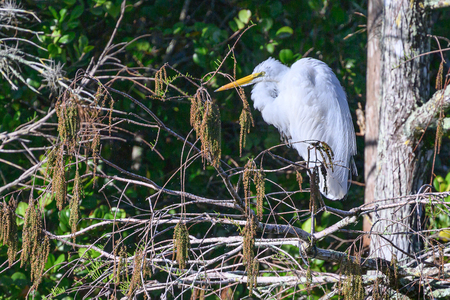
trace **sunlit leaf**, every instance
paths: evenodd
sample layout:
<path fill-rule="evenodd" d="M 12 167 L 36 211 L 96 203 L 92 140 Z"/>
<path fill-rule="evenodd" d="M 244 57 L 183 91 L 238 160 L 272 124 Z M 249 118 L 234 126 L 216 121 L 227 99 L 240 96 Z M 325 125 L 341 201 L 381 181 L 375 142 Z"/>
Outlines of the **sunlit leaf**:
<path fill-rule="evenodd" d="M 251 11 L 249 10 L 243 10 L 239 11 L 238 15 L 239 19 L 242 23 L 247 24 L 249 22 L 251 15 Z"/>
<path fill-rule="evenodd" d="M 276 32 L 276 36 L 279 38 L 285 38 L 290 37 L 293 33 L 293 29 L 291 27 L 285 26 L 281 28 Z"/>
<path fill-rule="evenodd" d="M 73 32 L 69 32 L 71 33 L 62 36 L 58 41 L 59 43 L 64 44 L 70 43 L 75 37 L 75 33 Z"/>
<path fill-rule="evenodd" d="M 449 242 L 450 240 L 450 230 L 444 230 L 440 231 L 438 235 L 439 235 L 440 239 L 444 241 L 445 242 Z"/>
<path fill-rule="evenodd" d="M 48 7 L 48 8 L 52 15 L 57 21 L 59 18 L 57 11 L 51 6 Z"/>
<path fill-rule="evenodd" d="M 234 22 L 235 21 L 238 28 L 239 29 L 243 29 L 245 26 L 245 24 L 237 18 L 234 18 Z"/>
<path fill-rule="evenodd" d="M 308 218 L 301 226 L 302 229 L 307 232 L 311 232 L 311 227 L 312 223 L 311 218 Z"/>
<path fill-rule="evenodd" d="M 28 203 L 23 202 L 19 202 L 16 208 L 16 214 L 23 217 L 25 216 L 26 209 L 28 208 Z M 24 220 L 20 218 L 16 218 L 16 222 L 18 226 L 22 225 L 24 222 Z"/>
<path fill-rule="evenodd" d="M 68 9 L 64 8 L 60 10 L 59 14 L 60 16 L 59 21 L 61 24 L 64 20 L 67 14 L 67 10 Z"/>
<path fill-rule="evenodd" d="M 284 49 L 280 51 L 279 56 L 281 62 L 286 64 L 293 60 L 294 56 L 292 50 L 288 49 Z"/>
<path fill-rule="evenodd" d="M 268 52 L 272 54 L 272 52 L 273 54 L 275 50 L 275 46 L 279 44 L 275 42 L 272 43 L 270 43 L 266 45 L 266 48 Z"/>

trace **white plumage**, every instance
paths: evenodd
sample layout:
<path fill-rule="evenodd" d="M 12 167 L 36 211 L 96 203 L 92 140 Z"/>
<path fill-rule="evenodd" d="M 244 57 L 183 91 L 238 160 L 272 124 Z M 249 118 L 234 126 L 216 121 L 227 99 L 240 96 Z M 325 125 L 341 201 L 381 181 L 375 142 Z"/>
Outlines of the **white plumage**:
<path fill-rule="evenodd" d="M 355 133 L 345 93 L 336 76 L 326 64 L 316 59 L 310 58 L 305 58 L 296 62 L 289 68 L 273 58 L 269 59 L 256 66 L 251 75 L 222 87 L 216 91 L 228 89 L 233 87 L 254 84 L 251 97 L 254 102 L 254 107 L 261 111 L 263 119 L 268 123 L 275 126 L 280 132 L 305 160 L 309 159 L 308 166 L 313 167 L 326 161 L 326 180 L 320 171 L 320 190 L 323 195 L 332 200 L 338 200 L 344 198 L 348 191 L 349 186 L 350 170 L 354 168 L 353 157 L 356 153 Z M 311 146 L 318 142 L 324 142 L 331 148 L 334 154 L 332 167 L 325 151 L 316 150 Z"/>

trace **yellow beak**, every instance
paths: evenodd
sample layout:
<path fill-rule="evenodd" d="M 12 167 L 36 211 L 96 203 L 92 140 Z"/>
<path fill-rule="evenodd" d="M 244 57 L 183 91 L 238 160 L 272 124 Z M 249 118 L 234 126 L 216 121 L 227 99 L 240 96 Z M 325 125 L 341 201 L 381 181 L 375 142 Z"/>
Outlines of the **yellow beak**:
<path fill-rule="evenodd" d="M 223 86 L 215 90 L 215 92 L 223 91 L 226 90 L 240 86 L 251 84 L 254 79 L 264 76 L 266 74 L 263 72 L 259 72 L 261 73 L 255 73 L 242 78 L 230 83 Z"/>

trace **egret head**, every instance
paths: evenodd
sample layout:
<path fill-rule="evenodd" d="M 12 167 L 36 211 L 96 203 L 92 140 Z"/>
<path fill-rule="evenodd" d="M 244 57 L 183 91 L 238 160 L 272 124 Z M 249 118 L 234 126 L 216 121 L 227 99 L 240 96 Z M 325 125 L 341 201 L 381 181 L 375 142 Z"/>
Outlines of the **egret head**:
<path fill-rule="evenodd" d="M 257 65 L 254 69 L 251 75 L 242 78 L 218 88 L 215 92 L 227 90 L 233 88 L 240 86 L 246 86 L 258 83 L 263 81 L 274 82 L 278 82 L 277 78 L 278 78 L 280 74 L 286 72 L 287 67 L 280 62 L 272 58 L 270 58 Z"/>

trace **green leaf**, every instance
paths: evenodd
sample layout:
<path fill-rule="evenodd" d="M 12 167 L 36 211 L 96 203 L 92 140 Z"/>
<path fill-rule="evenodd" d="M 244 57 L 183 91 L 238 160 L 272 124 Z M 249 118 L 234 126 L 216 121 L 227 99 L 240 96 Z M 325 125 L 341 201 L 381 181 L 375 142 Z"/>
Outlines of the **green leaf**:
<path fill-rule="evenodd" d="M 330 212 L 326 211 L 325 211 L 322 215 L 320 219 L 321 227 L 323 227 L 323 229 L 327 228 L 330 222 L 330 219 L 332 215 Z"/>
<path fill-rule="evenodd" d="M 11 277 L 14 281 L 14 285 L 18 286 L 18 287 L 23 289 L 24 288 L 27 286 L 30 287 L 28 286 L 29 282 L 29 281 L 24 273 L 19 272 L 15 272 Z"/>
<path fill-rule="evenodd" d="M 144 51 L 142 52 L 150 51 L 151 47 L 151 44 L 147 41 L 139 41 L 135 43 L 135 48 L 139 51 Z"/>
<path fill-rule="evenodd" d="M 113 18 L 115 18 L 119 15 L 120 11 L 120 4 L 118 5 L 114 5 L 112 1 L 106 1 L 104 4 L 107 11 Z"/>
<path fill-rule="evenodd" d="M 311 264 L 317 267 L 319 267 L 323 266 L 325 262 L 324 260 L 316 259 L 312 259 L 311 262 Z"/>
<path fill-rule="evenodd" d="M 228 24 L 233 32 L 235 32 L 239 30 L 239 28 L 238 28 L 236 23 L 233 19 L 233 21 L 229 21 Z"/>
<path fill-rule="evenodd" d="M 83 13 L 84 11 L 84 6 L 82 5 L 77 5 L 72 11 L 70 16 L 70 20 L 75 20 L 79 18 Z"/>
<path fill-rule="evenodd" d="M 78 253 L 80 257 L 89 258 L 96 258 L 100 256 L 100 253 L 92 249 L 84 248 L 79 248 L 78 251 Z"/>
<path fill-rule="evenodd" d="M 60 16 L 59 21 L 61 24 L 64 20 L 67 14 L 67 10 L 68 9 L 64 8 L 60 10 L 59 14 Z"/>
<path fill-rule="evenodd" d="M 286 64 L 293 60 L 294 56 L 292 50 L 288 49 L 284 49 L 280 51 L 279 56 L 281 62 Z"/>
<path fill-rule="evenodd" d="M 126 217 L 126 213 L 124 209 L 120 209 L 116 207 L 112 207 L 111 210 L 112 213 L 116 215 L 116 219 L 121 219 Z"/>
<path fill-rule="evenodd" d="M 87 256 L 89 252 L 87 254 L 86 251 L 88 251 L 88 248 L 79 248 L 78 250 L 78 254 L 81 259 L 82 256 L 83 258 L 86 252 L 86 256 Z"/>
<path fill-rule="evenodd" d="M 270 43 L 266 45 L 266 47 L 267 51 L 271 54 L 273 54 L 275 50 L 275 46 L 276 46 L 279 44 L 275 42 L 272 43 Z"/>
<path fill-rule="evenodd" d="M 55 263 L 55 265 L 59 264 L 65 261 L 65 254 L 60 254 L 56 260 Z"/>
<path fill-rule="evenodd" d="M 39 206 L 41 207 L 45 207 L 50 204 L 52 203 L 53 199 L 53 194 L 50 192 L 42 195 L 41 196 L 39 199 Z"/>
<path fill-rule="evenodd" d="M 20 121 L 21 112 L 20 111 L 16 111 L 16 113 L 14 115 L 13 120 L 18 121 Z"/>
<path fill-rule="evenodd" d="M 19 202 L 16 209 L 16 214 L 17 214 L 23 217 L 25 216 L 26 209 L 28 208 L 28 203 L 23 202 Z"/>
<path fill-rule="evenodd" d="M 195 47 L 194 52 L 199 54 L 200 55 L 206 55 L 208 53 L 208 49 L 205 47 L 198 47 L 200 48 L 196 48 Z"/>
<path fill-rule="evenodd" d="M 50 8 L 48 8 L 52 15 L 57 21 L 59 17 L 58 18 L 58 14 L 56 10 L 51 6 L 48 7 Z"/>
<path fill-rule="evenodd" d="M 445 180 L 447 183 L 448 184 L 450 184 L 450 172 L 446 175 Z"/>
<path fill-rule="evenodd" d="M 238 17 L 239 19 L 242 23 L 247 24 L 248 24 L 249 21 L 251 16 L 251 11 L 249 10 L 241 10 L 240 12 L 239 10 Z"/>
<path fill-rule="evenodd" d="M 69 34 L 64 35 L 60 38 L 58 42 L 62 44 L 66 44 L 71 42 L 75 37 L 75 33 L 74 32 L 70 32 Z"/>
<path fill-rule="evenodd" d="M 74 5 L 76 2 L 76 0 L 64 0 L 64 3 L 70 6 Z"/>
<path fill-rule="evenodd" d="M 356 60 L 354 59 L 347 59 L 345 63 L 345 67 L 346 69 L 350 69 L 354 67 L 356 63 Z"/>
<path fill-rule="evenodd" d="M 94 50 L 94 46 L 88 45 L 90 46 L 86 46 L 83 50 L 84 53 L 86 53 L 92 50 L 93 48 Z"/>
<path fill-rule="evenodd" d="M 15 280 L 13 281 L 20 279 L 27 280 L 27 278 L 25 274 L 20 272 L 18 272 L 14 273 L 12 276 L 11 274 L 11 279 Z"/>
<path fill-rule="evenodd" d="M 106 1 L 107 0 L 95 0 L 96 4 L 95 7 L 103 5 Z"/>
<path fill-rule="evenodd" d="M 49 47 L 48 45 L 47 49 L 49 53 L 50 57 L 56 57 L 60 54 L 62 53 L 62 49 L 58 46 L 54 44 L 49 44 Z"/>
<path fill-rule="evenodd" d="M 285 26 L 281 28 L 276 32 L 276 36 L 281 39 L 289 37 L 293 34 L 293 29 L 287 26 Z"/>
<path fill-rule="evenodd" d="M 95 218 L 104 218 L 105 214 L 109 212 L 109 207 L 108 207 L 105 205 L 100 205 L 100 207 L 96 208 L 93 213 L 91 213 L 90 217 Z"/>
<path fill-rule="evenodd" d="M 51 36 L 53 39 L 53 43 L 57 43 L 58 39 L 59 40 L 61 36 L 61 30 L 57 29 L 56 29 L 52 32 Z"/>
<path fill-rule="evenodd" d="M 180 34 L 184 28 L 185 27 L 183 22 L 180 22 L 176 23 L 173 27 L 173 33 L 176 34 Z"/>
<path fill-rule="evenodd" d="M 65 27 L 68 29 L 73 29 L 79 26 L 80 22 L 77 20 L 73 20 L 75 21 L 71 21 L 67 23 Z"/>
<path fill-rule="evenodd" d="M 433 180 L 433 184 L 435 188 L 438 192 L 442 192 L 446 190 L 447 186 L 446 180 L 441 176 L 435 176 L 437 177 Z"/>
<path fill-rule="evenodd" d="M 81 35 L 78 40 L 78 47 L 80 51 L 81 52 L 82 52 L 84 48 L 88 45 L 88 39 L 85 35 Z"/>
<path fill-rule="evenodd" d="M 237 18 L 234 18 L 234 20 L 238 28 L 239 29 L 243 29 L 245 26 L 245 24 Z"/>
<path fill-rule="evenodd" d="M 294 61 L 298 61 L 299 60 L 303 57 L 302 54 L 298 53 L 297 52 L 294 56 Z"/>
<path fill-rule="evenodd" d="M 193 59 L 194 63 L 199 64 L 197 65 L 204 66 L 206 63 L 205 56 L 203 55 L 199 55 L 198 53 L 194 53 L 193 55 Z"/>
<path fill-rule="evenodd" d="M 54 266 L 54 269 L 53 267 L 52 272 L 56 272 L 61 266 L 60 264 L 62 264 L 65 260 L 65 254 L 60 254 L 56 260 L 54 260 L 52 266 Z"/>
<path fill-rule="evenodd" d="M 16 214 L 23 217 L 25 216 L 26 210 L 28 207 L 28 203 L 23 202 L 19 202 L 16 209 Z M 18 217 L 16 217 L 16 223 L 18 227 L 24 223 L 24 220 Z"/>
<path fill-rule="evenodd" d="M 311 232 L 311 225 L 312 223 L 311 218 L 308 218 L 301 226 L 302 229 L 307 232 Z"/>
<path fill-rule="evenodd" d="M 105 219 L 113 220 L 114 219 L 114 215 L 110 213 L 106 213 L 104 216 L 104 220 Z"/>
<path fill-rule="evenodd" d="M 445 242 L 449 242 L 450 240 L 450 230 L 444 230 L 440 231 L 438 235 L 439 235 L 440 239 L 444 241 Z"/>
<path fill-rule="evenodd" d="M 55 258 L 53 254 L 51 252 L 48 256 L 47 261 L 45 264 L 44 269 L 47 270 L 52 267 L 53 267 L 55 262 Z M 54 272 L 53 268 L 52 271 L 53 272 Z"/>
<path fill-rule="evenodd" d="M 267 32 L 272 28 L 273 24 L 273 19 L 269 18 L 265 18 L 261 19 L 260 23 L 262 28 L 264 32 Z"/>
<path fill-rule="evenodd" d="M 69 224 L 70 211 L 67 207 L 59 212 L 59 218 L 60 222 L 59 225 L 60 229 L 64 232 L 68 232 L 72 229 L 71 228 Z"/>
<path fill-rule="evenodd" d="M 27 78 L 27 83 L 36 88 L 39 88 L 41 85 L 42 84 L 38 81 L 34 80 L 30 78 Z"/>

